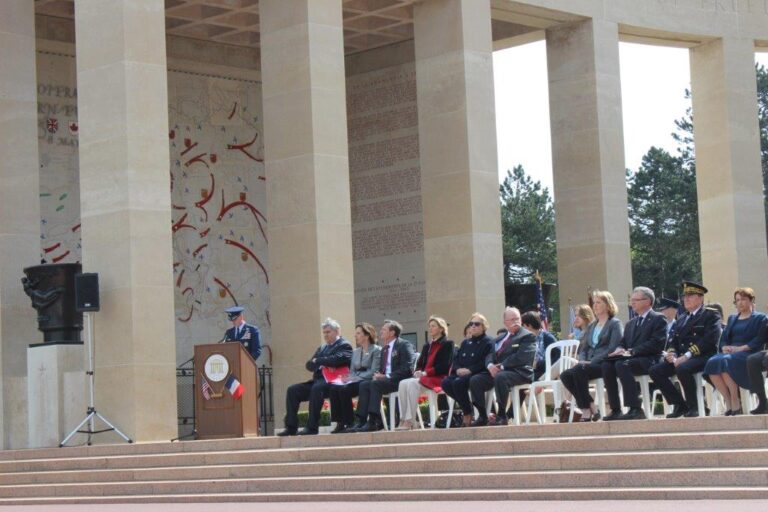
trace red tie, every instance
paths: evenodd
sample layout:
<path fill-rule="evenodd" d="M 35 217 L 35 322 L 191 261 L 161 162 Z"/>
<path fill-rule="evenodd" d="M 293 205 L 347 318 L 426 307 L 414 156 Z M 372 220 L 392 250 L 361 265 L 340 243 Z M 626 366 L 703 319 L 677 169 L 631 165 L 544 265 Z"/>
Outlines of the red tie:
<path fill-rule="evenodd" d="M 507 343 L 512 335 L 511 332 L 508 332 L 508 334 L 502 342 L 499 348 L 496 353 L 497 353 L 497 355 L 501 353 Z"/>
<path fill-rule="evenodd" d="M 380 373 L 385 374 L 386 374 L 387 365 L 390 346 L 391 345 L 387 344 L 382 351 L 382 354 L 380 368 Z"/>

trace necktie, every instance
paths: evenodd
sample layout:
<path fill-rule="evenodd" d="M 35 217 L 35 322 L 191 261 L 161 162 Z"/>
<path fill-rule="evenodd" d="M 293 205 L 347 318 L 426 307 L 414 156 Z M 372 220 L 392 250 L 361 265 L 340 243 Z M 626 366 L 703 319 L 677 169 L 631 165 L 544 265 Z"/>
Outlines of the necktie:
<path fill-rule="evenodd" d="M 505 338 L 501 343 L 499 346 L 498 350 L 496 351 L 497 355 L 500 354 L 511 337 L 512 336 L 511 332 L 508 332 L 507 336 Z"/>
<path fill-rule="evenodd" d="M 387 365 L 390 346 L 391 345 L 387 344 L 382 351 L 381 361 L 380 366 L 380 373 L 385 374 L 386 374 Z"/>
<path fill-rule="evenodd" d="M 239 326 L 235 328 L 235 339 L 239 339 L 240 333 L 240 326 Z"/>
<path fill-rule="evenodd" d="M 638 317 L 637 326 L 638 330 L 642 325 L 643 321 L 643 318 L 645 317 L 642 316 Z"/>

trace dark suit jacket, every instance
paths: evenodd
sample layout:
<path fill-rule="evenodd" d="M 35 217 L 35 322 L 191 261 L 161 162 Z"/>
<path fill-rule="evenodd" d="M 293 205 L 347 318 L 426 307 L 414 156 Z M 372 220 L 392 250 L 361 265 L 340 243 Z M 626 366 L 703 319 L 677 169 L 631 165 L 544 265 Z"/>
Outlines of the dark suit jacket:
<path fill-rule="evenodd" d="M 595 364 L 600 364 L 607 354 L 613 352 L 621 340 L 623 333 L 623 327 L 621 321 L 614 317 L 608 320 L 600 332 L 597 345 L 593 348 L 591 343 L 594 330 L 597 325 L 597 319 L 588 325 L 582 336 L 578 354 L 579 361 L 589 361 Z"/>
<path fill-rule="evenodd" d="M 619 344 L 620 347 L 631 351 L 633 357 L 641 357 L 660 356 L 664 348 L 666 341 L 666 327 L 667 325 L 665 317 L 661 313 L 651 310 L 649 310 L 642 324 L 638 330 L 636 317 L 625 324 L 623 336 Z"/>
<path fill-rule="evenodd" d="M 416 358 L 412 343 L 407 340 L 401 338 L 397 338 L 392 346 L 391 365 L 389 379 L 397 384 L 402 380 L 412 377 L 413 373 L 413 365 Z M 384 346 L 382 346 L 381 358 L 382 364 L 385 364 L 385 358 Z"/>
<path fill-rule="evenodd" d="M 433 368 L 426 374 L 429 376 L 436 376 L 440 375 L 444 376 L 448 374 L 453 359 L 454 345 L 453 341 L 444 336 L 434 342 L 440 345 L 435 356 Z M 430 343 L 425 343 L 418 359 L 416 366 L 416 370 L 424 371 L 427 363 L 430 350 Z"/>
<path fill-rule="evenodd" d="M 351 358 L 353 349 L 350 343 L 342 337 L 329 345 L 325 344 L 317 349 L 313 355 L 307 362 L 305 366 L 307 370 L 313 373 L 313 380 L 323 379 L 321 367 L 336 367 L 349 366 L 351 362 Z"/>
<path fill-rule="evenodd" d="M 526 329 L 521 327 L 513 336 L 502 345 L 498 353 L 495 349 L 495 343 L 502 340 L 507 336 L 508 332 L 497 338 L 491 345 L 490 353 L 486 356 L 485 363 L 486 368 L 492 364 L 498 364 L 502 366 L 504 371 L 511 371 L 519 374 L 527 380 L 532 380 L 533 376 L 533 366 L 536 350 L 536 336 Z"/>
<path fill-rule="evenodd" d="M 722 326 L 719 313 L 713 310 L 702 306 L 695 315 L 686 319 L 687 313 L 678 317 L 675 330 L 667 348 L 680 356 L 690 351 L 693 357 L 708 357 L 716 353 L 719 340 L 721 336 Z"/>
<path fill-rule="evenodd" d="M 235 327 L 228 329 L 225 334 L 225 340 L 230 341 L 239 341 L 248 351 L 255 361 L 260 355 L 262 350 L 259 331 L 257 327 L 246 323 L 239 336 L 235 336 Z"/>

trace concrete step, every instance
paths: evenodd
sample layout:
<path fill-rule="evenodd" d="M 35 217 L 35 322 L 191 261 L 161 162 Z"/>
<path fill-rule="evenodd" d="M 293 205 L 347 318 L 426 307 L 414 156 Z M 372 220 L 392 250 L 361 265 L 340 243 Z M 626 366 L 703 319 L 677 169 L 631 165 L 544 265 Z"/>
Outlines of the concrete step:
<path fill-rule="evenodd" d="M 317 447 L 364 446 L 375 444 L 406 443 L 418 443 L 435 441 L 480 440 L 520 438 L 546 438 L 627 434 L 683 433 L 717 431 L 768 430 L 768 416 L 747 416 L 733 417 L 712 417 L 671 420 L 657 419 L 636 421 L 563 424 L 528 425 L 501 427 L 441 429 L 403 432 L 384 432 L 341 435 L 327 435 L 283 438 L 271 437 L 177 442 L 161 442 L 130 444 L 117 444 L 56 448 L 13 450 L 0 451 L 0 461 L 118 456 L 122 455 L 200 453 L 245 450 L 261 450 Z"/>
<path fill-rule="evenodd" d="M 768 430 L 747 430 L 743 431 L 719 431 L 645 434 L 583 435 L 544 440 L 540 438 L 511 438 L 472 440 L 408 442 L 342 446 L 328 446 L 187 453 L 175 453 L 155 455 L 125 455 L 4 461 L 0 462 L 0 478 L 6 473 L 76 470 L 151 468 L 271 463 L 313 462 L 405 458 L 430 458 L 436 455 L 455 456 L 508 455 L 574 453 L 647 451 L 652 450 L 712 450 L 736 447 L 744 449 L 768 447 Z M 497 428 L 486 428 L 497 433 L 507 429 Z"/>
<path fill-rule="evenodd" d="M 243 478 L 184 480 L 153 482 L 115 482 L 0 486 L 0 498 L 80 496 L 120 496 L 146 494 L 157 495 L 251 493 L 283 493 L 322 492 L 331 489 L 341 492 L 354 491 L 377 492 L 381 491 L 456 490 L 479 490 L 573 488 L 649 487 L 654 488 L 666 487 L 691 489 L 705 487 L 741 488 L 768 487 L 768 466 L 747 468 L 708 468 L 554 471 L 495 471 L 490 467 L 484 472 L 447 473 L 437 472 L 426 474 L 401 473 L 394 475 L 323 476 L 301 477 Z"/>
<path fill-rule="evenodd" d="M 763 500 L 768 493 L 768 487 L 755 488 L 737 487 L 712 487 L 689 489 L 669 488 L 623 487 L 602 488 L 589 487 L 577 489 L 568 488 L 500 490 L 420 490 L 416 491 L 342 492 L 254 493 L 190 494 L 165 495 L 161 496 L 150 494 L 114 497 L 96 496 L 75 496 L 71 497 L 0 499 L 0 505 L 42 505 L 184 503 L 306 502 L 380 502 L 393 501 L 397 502 L 488 501 L 539 501 L 676 500 Z"/>
<path fill-rule="evenodd" d="M 23 472 L 1 475 L 0 484 L 5 485 L 98 482 L 148 482 L 170 480 L 325 476 L 351 476 L 369 474 L 391 475 L 403 473 L 428 474 L 438 469 L 444 473 L 482 472 L 491 467 L 493 471 L 614 470 L 654 468 L 677 469 L 693 467 L 755 467 L 768 466 L 768 449 L 720 449 L 716 450 L 680 450 L 637 452 L 564 453 L 536 455 L 495 455 L 468 457 L 451 457 L 413 458 L 284 463 L 238 464 L 128 469 L 107 469 Z"/>

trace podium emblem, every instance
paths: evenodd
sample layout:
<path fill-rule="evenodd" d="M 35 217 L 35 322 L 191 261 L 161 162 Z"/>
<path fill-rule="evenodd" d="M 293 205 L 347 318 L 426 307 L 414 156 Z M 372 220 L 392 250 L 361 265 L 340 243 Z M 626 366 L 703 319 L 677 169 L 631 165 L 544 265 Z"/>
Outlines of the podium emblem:
<path fill-rule="evenodd" d="M 205 360 L 204 367 L 205 376 L 212 382 L 222 382 L 229 374 L 229 362 L 222 354 L 212 354 Z"/>

